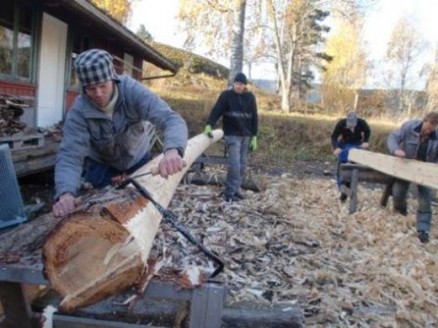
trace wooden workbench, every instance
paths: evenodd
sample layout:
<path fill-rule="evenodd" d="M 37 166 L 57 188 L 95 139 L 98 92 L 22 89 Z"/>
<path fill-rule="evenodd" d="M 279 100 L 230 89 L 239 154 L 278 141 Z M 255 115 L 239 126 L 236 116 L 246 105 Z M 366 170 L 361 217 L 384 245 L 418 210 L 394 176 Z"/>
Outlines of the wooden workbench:
<path fill-rule="evenodd" d="M 33 148 L 16 149 L 11 151 L 12 160 L 14 164 L 15 171 L 18 177 L 22 177 L 44 171 L 51 169 L 54 167 L 56 156 L 60 143 L 51 136 L 49 136 L 44 138 L 44 142 L 42 146 Z"/>
<path fill-rule="evenodd" d="M 43 274 L 43 265 L 41 261 L 41 246 L 45 238 L 44 234 L 51 230 L 50 227 L 57 223 L 49 214 L 36 219 L 41 221 L 39 225 L 46 228 L 39 230 L 34 228 L 30 230 L 27 222 L 17 227 L 6 229 L 0 232 L 0 300 L 2 304 L 5 319 L 2 323 L 2 327 L 26 328 L 35 327 L 36 318 L 39 314 L 32 311 L 31 305 L 28 301 L 24 291 L 24 285 L 49 285 Z M 198 288 L 184 290 L 174 284 L 153 279 L 144 292 L 145 299 L 163 299 L 186 302 L 190 303 L 189 320 L 191 328 L 209 327 L 214 328 L 221 327 L 221 317 L 226 295 L 226 288 L 220 282 L 209 282 Z M 80 311 L 72 316 L 68 314 L 55 315 L 54 319 L 55 327 L 78 327 L 79 322 L 81 327 L 145 327 L 145 325 L 137 325 L 120 322 L 112 322 L 78 317 Z M 126 299 L 135 292 L 131 290 L 124 295 L 116 295 L 120 298 Z M 15 242 L 19 240 L 28 240 L 27 244 Z M 129 311 L 128 307 L 124 306 L 126 318 Z M 114 305 L 120 312 L 120 301 L 118 305 Z M 115 312 L 114 307 L 106 312 Z M 110 299 L 106 305 L 112 306 Z M 82 312 L 87 312 L 87 308 L 83 308 Z M 36 227 L 35 222 L 31 226 Z"/>

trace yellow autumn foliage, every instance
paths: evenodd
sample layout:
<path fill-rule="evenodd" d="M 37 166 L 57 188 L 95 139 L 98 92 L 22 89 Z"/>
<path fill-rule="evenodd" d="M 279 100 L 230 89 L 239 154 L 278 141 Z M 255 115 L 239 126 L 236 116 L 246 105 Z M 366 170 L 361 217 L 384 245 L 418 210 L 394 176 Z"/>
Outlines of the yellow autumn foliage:
<path fill-rule="evenodd" d="M 130 16 L 132 8 L 132 0 L 90 0 L 94 5 L 109 14 L 109 15 L 123 24 L 126 24 Z"/>

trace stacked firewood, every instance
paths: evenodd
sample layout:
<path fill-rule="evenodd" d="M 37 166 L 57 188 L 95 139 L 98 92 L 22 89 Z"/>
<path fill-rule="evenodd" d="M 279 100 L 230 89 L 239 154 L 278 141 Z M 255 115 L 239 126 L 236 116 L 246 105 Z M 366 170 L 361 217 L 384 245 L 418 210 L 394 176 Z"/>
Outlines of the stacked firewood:
<path fill-rule="evenodd" d="M 0 137 L 4 137 L 13 135 L 22 131 L 26 128 L 26 124 L 20 121 L 20 117 L 24 112 L 24 108 L 29 106 L 17 97 L 12 96 L 3 94 L 0 94 Z"/>

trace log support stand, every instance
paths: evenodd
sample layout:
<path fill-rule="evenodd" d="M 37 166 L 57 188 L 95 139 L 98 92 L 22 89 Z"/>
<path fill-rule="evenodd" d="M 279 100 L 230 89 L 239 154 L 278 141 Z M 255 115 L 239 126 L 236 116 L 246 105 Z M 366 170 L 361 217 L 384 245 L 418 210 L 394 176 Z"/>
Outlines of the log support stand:
<path fill-rule="evenodd" d="M 190 302 L 189 323 L 189 328 L 217 328 L 221 327 L 222 317 L 222 311 L 224 307 L 226 295 L 226 289 L 221 282 L 209 282 L 200 287 L 191 290 L 178 288 L 175 284 L 152 281 L 145 290 L 144 296 L 150 298 L 187 301 Z M 23 288 L 24 284 L 45 285 L 49 284 L 43 277 L 41 270 L 30 269 L 23 267 L 16 267 L 12 265 L 4 265 L 0 267 L 0 299 L 3 309 L 3 320 L 0 324 L 0 328 L 16 328 L 14 327 L 27 328 L 38 327 L 37 320 L 40 314 L 32 312 L 30 304 L 24 292 Z M 62 314 L 55 314 L 53 318 L 54 327 L 103 327 L 136 328 L 145 327 L 144 325 L 123 323 L 112 321 L 100 320 Z"/>
<path fill-rule="evenodd" d="M 374 170 L 366 166 L 358 164 L 350 163 L 340 164 L 340 175 L 343 182 L 350 185 L 350 190 L 349 213 L 351 214 L 357 211 L 358 195 L 358 188 L 359 182 L 363 182 L 378 183 L 386 185 L 385 186 L 381 199 L 380 204 L 385 207 L 391 193 L 391 189 L 393 181 L 393 177 L 380 172 Z"/>

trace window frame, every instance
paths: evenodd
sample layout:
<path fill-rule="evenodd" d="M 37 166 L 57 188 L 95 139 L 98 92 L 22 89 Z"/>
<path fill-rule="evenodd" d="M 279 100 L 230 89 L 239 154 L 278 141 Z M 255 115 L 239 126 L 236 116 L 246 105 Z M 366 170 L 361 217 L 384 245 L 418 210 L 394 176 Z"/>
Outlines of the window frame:
<path fill-rule="evenodd" d="M 11 1 L 13 5 L 12 29 L 12 61 L 11 74 L 0 72 L 0 80 L 7 80 L 11 81 L 33 83 L 35 74 L 36 48 L 37 39 L 36 41 L 37 32 L 36 34 L 37 18 L 37 10 L 29 2 Z M 29 69 L 28 77 L 18 76 L 19 69 L 18 65 L 19 57 L 19 34 L 23 32 L 20 31 L 20 14 L 23 12 L 29 11 L 31 12 L 30 40 Z"/>

